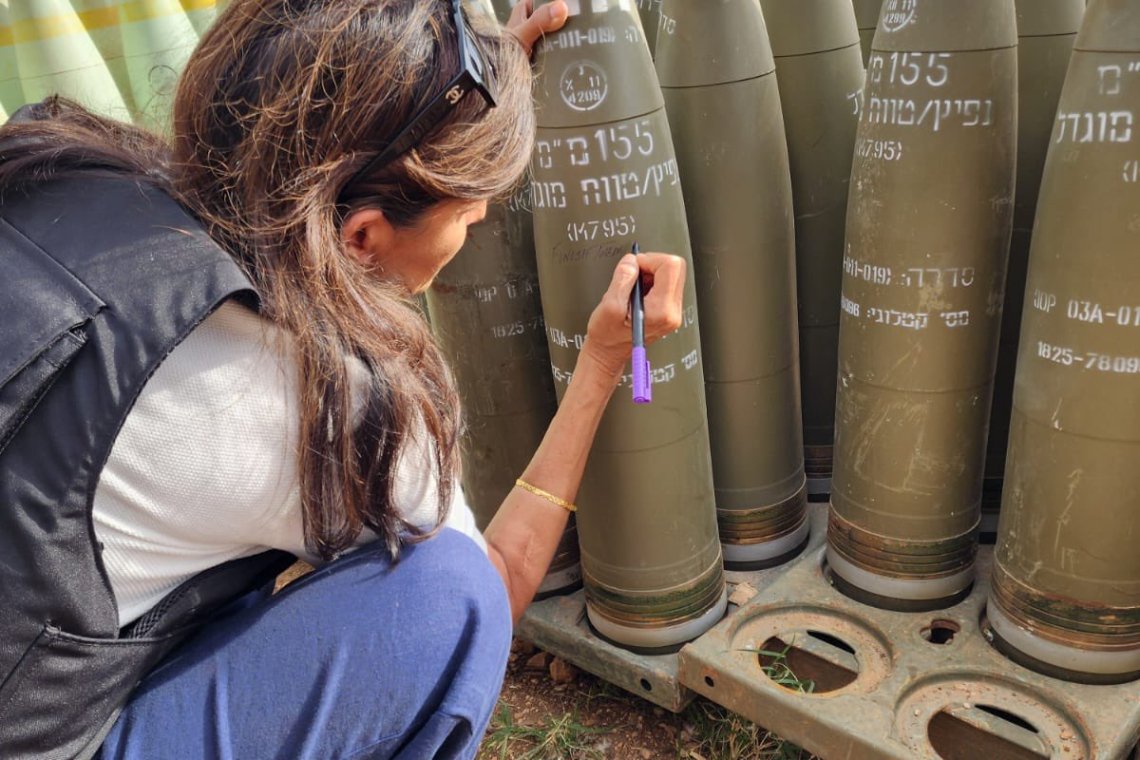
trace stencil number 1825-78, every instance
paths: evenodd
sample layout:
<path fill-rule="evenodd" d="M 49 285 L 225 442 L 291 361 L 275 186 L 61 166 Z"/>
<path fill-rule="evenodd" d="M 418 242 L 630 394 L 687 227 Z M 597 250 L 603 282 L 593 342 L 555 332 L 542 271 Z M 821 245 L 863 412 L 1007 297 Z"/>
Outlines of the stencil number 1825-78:
<path fill-rule="evenodd" d="M 1075 360 L 1073 350 L 1068 347 L 1055 346 L 1049 343 L 1040 340 L 1037 345 L 1039 357 L 1065 366 L 1072 366 Z"/>

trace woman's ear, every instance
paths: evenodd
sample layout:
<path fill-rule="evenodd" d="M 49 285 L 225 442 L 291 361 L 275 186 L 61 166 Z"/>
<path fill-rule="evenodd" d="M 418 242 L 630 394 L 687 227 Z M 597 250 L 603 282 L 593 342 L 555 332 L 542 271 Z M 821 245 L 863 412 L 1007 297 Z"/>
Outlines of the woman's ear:
<path fill-rule="evenodd" d="M 367 208 L 351 212 L 344 220 L 341 227 L 341 236 L 346 252 L 362 264 L 369 267 L 377 266 L 384 252 L 391 249 L 396 230 L 380 209 Z"/>

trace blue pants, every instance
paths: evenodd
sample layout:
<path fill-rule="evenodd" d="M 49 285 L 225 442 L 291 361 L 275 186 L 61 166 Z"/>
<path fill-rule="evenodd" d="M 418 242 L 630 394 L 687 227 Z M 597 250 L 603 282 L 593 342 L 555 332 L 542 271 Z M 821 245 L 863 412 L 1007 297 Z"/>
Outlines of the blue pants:
<path fill-rule="evenodd" d="M 275 596 L 213 622 L 156 668 L 138 688 L 102 747 L 100 760 L 219 760 L 371 758 L 471 758 L 475 754 L 501 688 L 511 637 L 509 604 L 499 575 L 473 540 L 448 528 L 426 542 L 408 547 L 394 567 L 380 547 L 365 547 L 320 569 Z"/>

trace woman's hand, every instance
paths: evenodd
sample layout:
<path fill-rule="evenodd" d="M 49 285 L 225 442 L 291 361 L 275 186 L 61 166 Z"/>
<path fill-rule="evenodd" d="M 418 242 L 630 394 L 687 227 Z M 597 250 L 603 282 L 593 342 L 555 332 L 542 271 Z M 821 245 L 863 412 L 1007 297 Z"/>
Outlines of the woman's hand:
<path fill-rule="evenodd" d="M 628 316 L 630 295 L 636 278 L 640 275 L 647 290 L 645 297 L 645 329 L 647 342 L 661 338 L 681 326 L 685 268 L 685 260 L 665 254 L 649 253 L 621 258 L 606 293 L 590 318 L 586 340 L 574 372 L 544 439 L 521 477 L 526 482 L 572 503 L 576 498 L 597 428 L 631 351 L 631 328 Z M 484 533 L 490 559 L 499 571 L 510 598 L 514 620 L 518 621 L 540 585 L 558 545 L 569 515 L 564 508 L 528 491 L 514 487 Z"/>
<path fill-rule="evenodd" d="M 618 263 L 608 289 L 591 315 L 587 329 L 587 339 L 581 352 L 598 365 L 616 382 L 630 357 L 632 346 L 630 314 L 630 298 L 637 276 L 641 277 L 644 297 L 646 345 L 651 343 L 678 329 L 682 325 L 684 288 L 686 269 L 685 260 L 679 257 L 660 253 L 643 253 L 636 256 L 627 253 Z"/>
<path fill-rule="evenodd" d="M 570 11 L 564 0 L 557 0 L 534 11 L 534 0 L 519 0 L 512 10 L 506 29 L 514 35 L 522 45 L 528 57 L 531 55 L 534 45 L 544 34 L 556 31 L 564 25 Z"/>

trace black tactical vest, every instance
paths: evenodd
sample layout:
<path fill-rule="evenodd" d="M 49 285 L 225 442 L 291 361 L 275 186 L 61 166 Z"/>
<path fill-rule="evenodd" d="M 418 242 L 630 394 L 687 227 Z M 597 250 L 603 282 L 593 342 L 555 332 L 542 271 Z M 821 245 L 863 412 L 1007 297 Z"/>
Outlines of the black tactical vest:
<path fill-rule="evenodd" d="M 252 286 L 228 255 L 211 241 L 194 219 L 164 193 L 134 181 L 92 173 L 53 182 L 0 204 L 0 758 L 67 758 L 91 756 L 139 680 L 204 619 L 234 597 L 268 581 L 293 559 L 277 551 L 223 565 L 195 577 L 126 629 L 119 630 L 117 609 L 93 531 L 91 515 L 93 495 L 116 436 L 145 383 L 165 357 L 208 315 L 231 297 L 256 307 Z"/>

